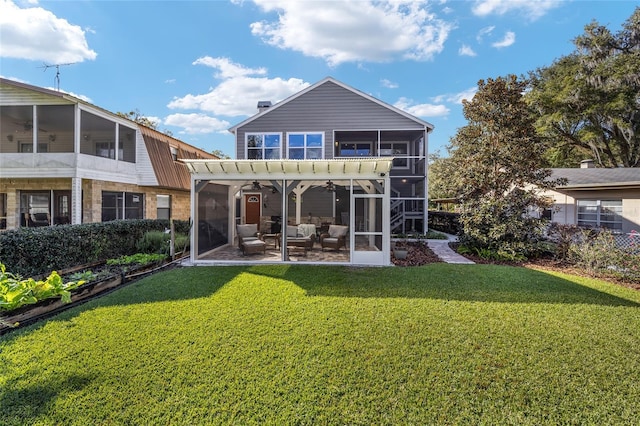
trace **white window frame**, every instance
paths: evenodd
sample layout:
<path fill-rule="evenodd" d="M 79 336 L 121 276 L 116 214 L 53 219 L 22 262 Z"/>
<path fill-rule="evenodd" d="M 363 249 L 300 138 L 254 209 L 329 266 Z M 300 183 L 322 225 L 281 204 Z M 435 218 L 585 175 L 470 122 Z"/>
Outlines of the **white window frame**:
<path fill-rule="evenodd" d="M 303 159 L 308 159 L 308 149 L 318 149 L 318 147 L 308 147 L 308 137 L 311 135 L 318 135 L 321 137 L 320 156 L 316 159 L 324 159 L 325 151 L 324 153 L 325 137 L 325 133 L 321 131 L 298 131 L 294 132 L 287 132 L 287 158 L 291 158 L 291 149 L 302 149 L 304 154 L 303 155 Z M 291 147 L 290 140 L 291 136 L 297 136 L 299 135 L 303 136 L 304 142 L 302 147 Z"/>
<path fill-rule="evenodd" d="M 590 226 L 598 228 L 604 228 L 616 231 L 622 230 L 623 220 L 622 216 L 623 208 L 622 199 L 580 199 L 576 201 L 576 223 L 580 226 Z M 581 219 L 581 215 L 580 208 L 583 207 L 595 207 L 596 220 Z M 602 219 L 603 214 L 602 213 L 604 207 L 610 210 L 613 208 L 614 216 L 615 221 L 605 220 Z M 616 203 L 616 206 L 606 205 L 611 203 Z"/>
<path fill-rule="evenodd" d="M 268 136 L 278 136 L 279 139 L 278 154 L 277 160 L 283 158 L 283 134 L 280 132 L 249 132 L 245 134 L 244 152 L 245 150 L 245 159 L 249 159 L 249 151 L 259 150 L 255 148 L 249 148 L 248 145 L 249 138 L 252 136 L 262 136 L 263 142 L 261 149 L 261 159 L 265 159 L 265 149 L 275 149 L 275 147 L 266 147 L 264 143 L 264 139 Z"/>

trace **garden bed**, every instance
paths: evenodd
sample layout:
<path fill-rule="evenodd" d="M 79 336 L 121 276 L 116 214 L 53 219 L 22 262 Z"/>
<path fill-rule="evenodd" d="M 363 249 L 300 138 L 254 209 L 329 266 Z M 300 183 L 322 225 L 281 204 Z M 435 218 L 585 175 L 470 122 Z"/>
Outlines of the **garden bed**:
<path fill-rule="evenodd" d="M 176 266 L 183 258 L 175 260 L 144 265 L 126 270 L 101 263 L 94 263 L 64 270 L 60 274 L 64 279 L 71 274 L 86 271 L 90 271 L 102 278 L 86 283 L 71 291 L 71 303 L 64 303 L 59 297 L 42 300 L 34 304 L 26 305 L 0 314 L 0 335 L 16 328 L 30 324 L 58 313 L 105 294 L 155 272 Z"/>

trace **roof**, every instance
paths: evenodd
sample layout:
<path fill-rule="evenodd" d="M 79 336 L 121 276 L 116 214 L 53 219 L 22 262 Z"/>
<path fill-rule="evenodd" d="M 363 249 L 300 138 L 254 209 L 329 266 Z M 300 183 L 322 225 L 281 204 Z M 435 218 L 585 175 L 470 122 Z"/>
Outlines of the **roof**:
<path fill-rule="evenodd" d="M 552 170 L 552 179 L 563 178 L 567 179 L 567 184 L 556 187 L 559 189 L 604 189 L 627 188 L 640 188 L 640 168 L 557 168 Z"/>
<path fill-rule="evenodd" d="M 359 90 L 354 88 L 331 77 L 327 77 L 322 80 L 277 103 L 265 110 L 256 114 L 228 129 L 231 133 L 235 133 L 237 129 L 263 116 L 301 96 L 315 89 L 320 86 L 329 82 L 333 83 L 343 88 L 399 114 L 422 125 L 430 130 L 434 130 L 434 125 L 428 122 L 414 116 L 402 110 L 384 102 Z"/>
<path fill-rule="evenodd" d="M 188 171 L 202 179 L 216 179 L 220 180 L 235 179 L 302 179 L 306 180 L 335 179 L 343 178 L 376 179 L 387 176 L 392 166 L 393 158 L 389 157 L 377 157 L 373 158 L 353 158 L 318 160 L 198 160 L 180 159 L 186 164 Z"/>
<path fill-rule="evenodd" d="M 215 155 L 206 152 L 158 131 L 141 125 L 138 125 L 144 140 L 151 163 L 158 182 L 159 187 L 176 188 L 190 190 L 190 173 L 183 163 L 173 160 L 171 147 L 177 148 L 177 159 L 218 159 Z"/>

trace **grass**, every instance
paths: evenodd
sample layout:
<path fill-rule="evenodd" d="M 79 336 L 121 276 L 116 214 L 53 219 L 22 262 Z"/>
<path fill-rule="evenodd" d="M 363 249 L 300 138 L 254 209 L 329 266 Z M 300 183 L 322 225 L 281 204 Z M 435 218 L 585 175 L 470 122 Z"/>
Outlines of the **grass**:
<path fill-rule="evenodd" d="M 0 337 L 0 424 L 84 425 L 89 424 L 537 424 L 635 424 L 640 415 L 640 292 L 599 281 L 508 266 L 435 264 L 413 268 L 363 268 L 288 265 L 184 268 L 161 273 L 41 323 Z"/>

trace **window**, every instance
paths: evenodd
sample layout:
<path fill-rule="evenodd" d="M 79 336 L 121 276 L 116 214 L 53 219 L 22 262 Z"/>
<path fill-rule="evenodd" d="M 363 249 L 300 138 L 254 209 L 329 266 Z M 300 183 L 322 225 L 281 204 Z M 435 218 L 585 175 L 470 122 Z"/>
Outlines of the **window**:
<path fill-rule="evenodd" d="M 246 159 L 281 159 L 281 134 L 273 133 L 248 133 L 246 136 Z"/>
<path fill-rule="evenodd" d="M 111 192 L 103 191 L 102 196 L 102 222 L 107 221 L 121 219 L 143 219 L 144 217 L 143 203 L 144 195 L 140 193 L 116 192 Z"/>
<path fill-rule="evenodd" d="M 578 226 L 599 227 L 615 230 L 622 230 L 622 200 L 577 200 L 578 214 Z"/>
<path fill-rule="evenodd" d="M 409 153 L 408 152 L 408 143 L 404 142 L 392 142 L 388 143 L 380 143 L 380 156 L 407 157 Z M 398 168 L 408 168 L 408 160 L 405 158 L 396 158 L 393 163 L 393 167 Z"/>
<path fill-rule="evenodd" d="M 323 143 L 323 133 L 290 133 L 288 136 L 288 158 L 297 160 L 306 159 L 322 159 Z"/>
<path fill-rule="evenodd" d="M 0 229 L 6 229 L 7 209 L 7 194 L 5 193 L 0 193 Z"/>
<path fill-rule="evenodd" d="M 170 150 L 173 161 L 177 161 L 178 159 L 178 148 L 173 146 L 170 146 Z"/>
<path fill-rule="evenodd" d="M 65 190 L 47 190 L 43 191 L 22 191 L 20 195 L 20 226 L 33 227 L 46 226 L 71 223 L 70 210 L 71 191 Z"/>
<path fill-rule="evenodd" d="M 169 220 L 171 216 L 171 199 L 170 195 L 162 195 L 158 194 L 156 198 L 157 198 L 157 219 L 164 219 Z"/>
<path fill-rule="evenodd" d="M 372 142 L 360 142 L 358 143 L 340 143 L 340 147 L 339 156 L 344 157 L 358 157 L 356 156 L 364 157 L 368 157 L 372 155 Z"/>

